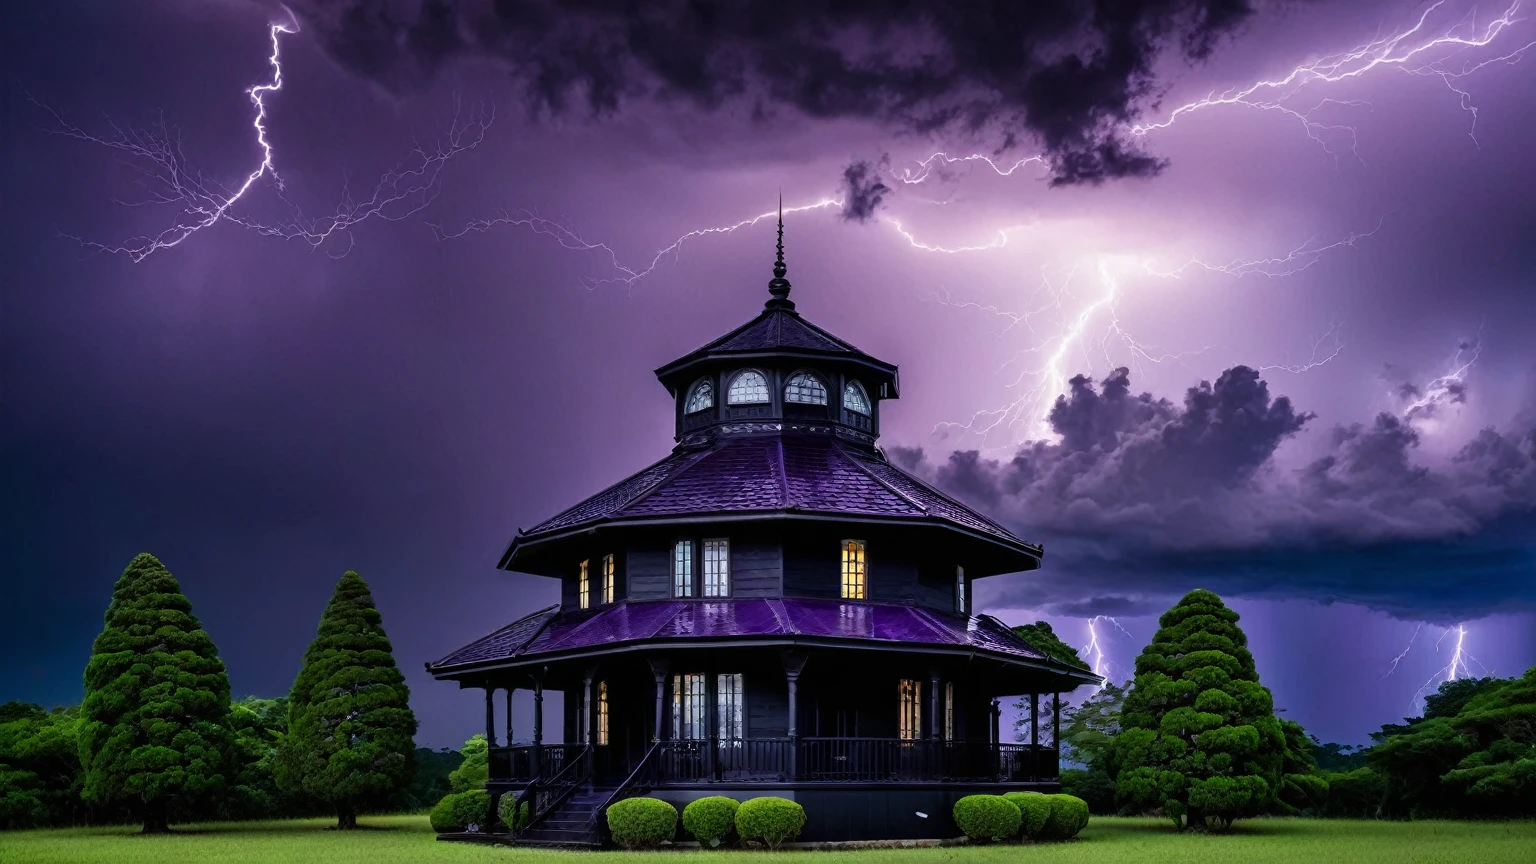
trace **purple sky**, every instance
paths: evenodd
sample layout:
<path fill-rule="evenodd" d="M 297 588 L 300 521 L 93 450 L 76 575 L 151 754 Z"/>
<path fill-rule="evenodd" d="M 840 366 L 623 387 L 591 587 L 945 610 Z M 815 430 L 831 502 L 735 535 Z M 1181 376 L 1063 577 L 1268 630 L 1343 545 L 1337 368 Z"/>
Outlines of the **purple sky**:
<path fill-rule="evenodd" d="M 1536 41 L 1533 5 L 1485 46 L 1441 49 L 1298 92 L 1277 111 L 1232 104 L 1192 110 L 1143 136 L 1115 133 L 1167 165 L 1159 173 L 1053 186 L 1039 164 L 1001 176 L 982 162 L 956 163 L 911 184 L 929 154 L 993 153 L 1011 130 L 1019 145 L 994 157 L 1004 169 L 1048 144 L 1059 167 L 1075 154 L 1110 152 L 1101 138 L 1050 145 L 1053 90 L 1007 89 L 1036 68 L 977 68 L 915 108 L 896 90 L 845 103 L 747 74 L 744 94 L 717 93 L 676 70 L 671 91 L 617 94 L 614 111 L 526 110 L 514 28 L 494 33 L 471 12 L 438 41 L 386 39 L 321 0 L 298 4 L 302 32 L 283 39 L 284 89 L 265 98 L 282 195 L 264 175 L 231 213 L 270 225 L 334 210 L 348 178 L 354 197 L 452 122 L 455 98 L 497 108 L 482 142 L 445 163 L 432 201 L 412 215 L 399 205 L 314 249 L 223 221 L 136 262 L 67 239 L 117 244 L 175 223 L 175 208 L 148 205 L 121 153 L 67 136 L 27 92 L 91 134 L 163 118 L 179 131 L 184 158 L 213 181 L 235 187 L 261 162 L 244 88 L 267 80 L 269 6 L 234 1 L 148 3 L 128 14 L 81 2 L 30 5 L 6 28 L 0 364 L 7 604 L 0 616 L 0 699 L 72 702 L 112 584 L 134 552 L 153 551 L 176 573 L 227 661 L 236 693 L 285 693 L 335 579 L 350 567 L 370 580 L 412 688 L 425 744 L 453 745 L 481 724 L 473 697 L 426 679 L 420 665 L 556 597 L 549 581 L 493 568 L 510 535 L 664 455 L 671 445 L 671 406 L 649 371 L 748 319 L 760 307 L 772 258 L 769 222 L 689 239 L 637 279 L 681 235 L 766 213 L 780 188 L 790 208 L 847 197 L 844 168 L 864 161 L 890 189 L 862 222 L 833 203 L 786 217 L 789 275 L 802 314 L 902 370 L 902 397 L 882 414 L 885 447 L 1048 548 L 1043 572 L 981 584 L 977 600 L 1012 624 L 1045 616 L 1072 643 L 1088 641 L 1086 615 L 1114 614 L 1130 635 L 1100 621 L 1110 671 L 1128 670 L 1164 607 L 1190 587 L 1218 589 L 1239 611 L 1275 701 L 1321 738 L 1353 742 L 1412 711 L 1416 691 L 1451 660 L 1444 627 L 1465 621 L 1472 668 L 1513 675 L 1536 662 L 1536 398 L 1536 197 L 1534 55 L 1445 78 Z M 1165 123 L 1175 107 L 1411 25 L 1424 6 L 1373 4 L 1296 4 L 1243 18 L 1201 63 L 1164 51 L 1139 122 Z M 918 132 L 922 113 L 979 88 L 1002 94 L 981 128 L 956 123 Z M 1480 40 L 1498 10 L 1446 2 L 1420 32 Z M 438 239 L 481 219 L 548 218 Z M 1130 369 L 1124 397 L 1109 393 L 1117 366 Z M 1077 374 L 1091 377 L 1048 419 Z M 1186 406 L 1185 391 L 1205 380 L 1212 391 Z"/>

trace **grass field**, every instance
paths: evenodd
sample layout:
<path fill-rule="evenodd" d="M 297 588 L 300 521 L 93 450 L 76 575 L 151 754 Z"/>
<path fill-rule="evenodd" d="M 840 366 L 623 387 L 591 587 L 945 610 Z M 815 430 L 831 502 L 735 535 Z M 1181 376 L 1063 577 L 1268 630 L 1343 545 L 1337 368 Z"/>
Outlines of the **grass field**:
<path fill-rule="evenodd" d="M 1426 864 L 1430 862 L 1493 864 L 1536 862 L 1536 822 L 1492 823 L 1257 820 L 1241 823 L 1230 835 L 1177 835 L 1161 820 L 1096 818 L 1078 839 L 1064 844 L 824 852 L 779 852 L 777 857 L 814 858 L 815 863 L 896 861 L 906 864 L 1020 861 L 1068 864 L 1258 864 L 1304 862 L 1331 864 Z M 365 829 L 344 833 L 324 830 L 328 821 L 316 820 L 188 826 L 169 836 L 139 837 L 131 827 L 0 833 L 0 864 L 310 864 L 433 864 L 437 862 L 493 862 L 497 864 L 582 860 L 610 864 L 751 861 L 766 853 L 749 851 L 690 851 L 582 853 L 516 849 L 436 842 L 424 815 L 364 818 Z"/>

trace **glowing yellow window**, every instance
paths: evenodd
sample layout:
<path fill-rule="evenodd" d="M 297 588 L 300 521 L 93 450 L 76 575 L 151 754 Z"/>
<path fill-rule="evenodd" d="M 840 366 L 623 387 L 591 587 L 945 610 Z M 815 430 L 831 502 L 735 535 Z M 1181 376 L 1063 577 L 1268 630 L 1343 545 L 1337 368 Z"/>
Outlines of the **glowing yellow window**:
<path fill-rule="evenodd" d="M 609 745 L 609 715 L 608 692 L 605 680 L 598 683 L 598 711 L 596 735 L 598 745 Z"/>
<path fill-rule="evenodd" d="M 915 740 L 921 737 L 921 681 L 903 678 L 899 683 L 899 737 L 903 740 Z"/>
<path fill-rule="evenodd" d="M 844 540 L 842 544 L 841 575 L 841 597 L 845 599 L 866 599 L 866 575 L 865 542 L 861 540 Z"/>
<path fill-rule="evenodd" d="M 610 604 L 614 602 L 616 594 L 615 589 L 615 564 L 613 554 L 603 556 L 603 602 Z"/>
<path fill-rule="evenodd" d="M 589 561 L 583 560 L 579 565 L 578 594 L 579 608 L 584 610 L 590 607 Z"/>

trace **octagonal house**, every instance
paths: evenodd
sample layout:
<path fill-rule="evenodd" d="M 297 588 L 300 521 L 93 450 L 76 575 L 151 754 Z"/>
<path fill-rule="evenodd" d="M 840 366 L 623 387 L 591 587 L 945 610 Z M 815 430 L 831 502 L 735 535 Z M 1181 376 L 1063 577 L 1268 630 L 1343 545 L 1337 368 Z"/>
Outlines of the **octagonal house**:
<path fill-rule="evenodd" d="M 802 841 L 955 837 L 952 803 L 967 793 L 1058 789 L 1058 751 L 1040 743 L 1041 711 L 1049 711 L 1049 742 L 1056 741 L 1060 694 L 1099 679 L 1041 654 L 994 617 L 970 614 L 973 580 L 1039 568 L 1043 550 L 891 464 L 877 447 L 882 403 L 898 396 L 898 370 L 807 321 L 795 309 L 785 271 L 780 218 L 778 256 L 765 307 L 752 321 L 655 371 L 673 399 L 677 441 L 671 455 L 513 538 L 498 567 L 560 580 L 561 600 L 427 665 L 434 677 L 484 689 L 492 798 L 511 795 L 530 809 L 529 823 L 515 829 L 486 820 L 517 843 L 600 844 L 609 804 L 644 793 L 679 805 L 706 795 L 787 797 L 802 803 L 808 815 Z M 1030 743 L 1006 742 L 999 729 L 999 700 L 1026 694 Z M 519 688 L 534 693 L 532 744 L 512 745 L 511 692 Z M 543 692 L 563 692 L 562 743 L 546 743 Z M 497 738 L 498 691 L 505 693 L 503 737 Z"/>

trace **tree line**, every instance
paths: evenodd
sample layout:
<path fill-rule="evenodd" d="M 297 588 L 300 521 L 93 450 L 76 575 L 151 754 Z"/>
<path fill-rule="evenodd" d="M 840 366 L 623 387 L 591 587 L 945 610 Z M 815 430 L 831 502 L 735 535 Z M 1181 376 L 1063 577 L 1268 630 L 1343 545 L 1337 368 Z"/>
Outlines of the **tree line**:
<path fill-rule="evenodd" d="M 1133 681 L 1106 685 L 1064 716 L 1060 745 L 1063 758 L 1077 766 L 1062 771 L 1063 790 L 1087 801 L 1095 814 L 1160 813 L 1182 828 L 1226 828 L 1236 819 L 1262 815 L 1300 815 L 1359 818 L 1467 818 L 1536 816 L 1536 667 L 1513 679 L 1483 678 L 1446 681 L 1426 699 L 1422 716 L 1383 726 L 1363 748 L 1318 741 L 1297 722 L 1277 717 L 1269 690 L 1262 686 L 1237 615 L 1212 592 L 1192 591 L 1163 615 L 1151 643 L 1138 655 Z M 1086 664 L 1041 621 L 1015 630 L 1046 655 L 1088 668 Z"/>
<path fill-rule="evenodd" d="M 459 753 L 415 748 L 417 723 L 408 703 L 409 694 L 366 582 L 350 570 L 339 580 L 288 696 L 273 699 L 251 697 L 232 702 L 226 668 L 176 580 L 155 556 L 140 553 L 119 577 L 84 674 L 85 696 L 81 705 L 51 710 L 19 701 L 0 705 L 0 827 L 12 828 L 134 821 L 148 834 L 165 831 L 170 823 L 215 819 L 258 819 L 335 813 L 338 829 L 354 828 L 359 810 L 428 808 L 448 790 L 448 774 L 460 760 Z"/>

